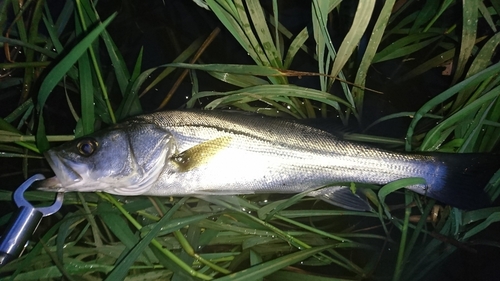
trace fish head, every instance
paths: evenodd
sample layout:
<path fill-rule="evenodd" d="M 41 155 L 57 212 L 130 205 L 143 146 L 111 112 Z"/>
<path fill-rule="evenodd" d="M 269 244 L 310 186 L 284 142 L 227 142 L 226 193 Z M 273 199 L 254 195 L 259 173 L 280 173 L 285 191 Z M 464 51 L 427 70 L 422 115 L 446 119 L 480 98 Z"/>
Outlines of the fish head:
<path fill-rule="evenodd" d="M 75 191 L 85 192 L 102 191 L 114 194 L 125 195 L 139 195 L 149 190 L 163 170 L 167 159 L 175 153 L 176 147 L 173 136 L 166 130 L 154 124 L 128 122 L 64 144 L 45 152 L 46 159 L 55 173 L 55 177 L 37 183 L 37 187 L 42 190 L 62 192 Z"/>

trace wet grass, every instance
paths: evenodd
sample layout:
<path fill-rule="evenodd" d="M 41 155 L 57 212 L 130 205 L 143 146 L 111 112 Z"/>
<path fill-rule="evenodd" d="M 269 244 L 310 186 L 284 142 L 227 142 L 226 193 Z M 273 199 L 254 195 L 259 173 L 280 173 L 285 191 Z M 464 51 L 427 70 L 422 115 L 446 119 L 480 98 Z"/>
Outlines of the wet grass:
<path fill-rule="evenodd" d="M 126 66 L 119 49 L 106 29 L 116 15 L 102 18 L 89 1 L 67 1 L 56 19 L 47 6 L 27 1 L 23 10 L 32 11 L 29 22 L 13 2 L 3 2 L 0 11 L 0 25 L 5 29 L 0 42 L 11 54 L 0 67 L 6 73 L 14 69 L 24 69 L 23 75 L 2 75 L 0 88 L 20 87 L 21 105 L 0 120 L 0 151 L 7 162 L 12 156 L 25 159 L 20 170 L 28 174 L 28 159 L 41 157 L 39 153 L 49 148 L 51 142 L 67 140 L 94 132 L 96 122 L 111 124 L 142 111 L 140 97 L 177 68 L 189 69 L 192 90 L 186 107 L 194 107 L 202 98 L 211 100 L 203 107 L 210 109 L 231 107 L 270 115 L 283 114 L 299 118 L 337 116 L 345 124 L 363 122 L 364 94 L 369 90 L 365 86 L 370 67 L 385 60 L 414 58 L 420 51 L 440 47 L 435 58 L 426 60 L 402 77 L 409 80 L 443 63 L 442 57 L 454 60 L 453 80 L 448 89 L 428 101 L 417 111 L 394 114 L 373 122 L 374 126 L 383 126 L 385 121 L 396 118 L 412 118 L 404 140 L 357 134 L 347 135 L 352 140 L 365 140 L 385 144 L 404 144 L 407 151 L 489 152 L 500 139 L 499 65 L 492 57 L 498 44 L 495 21 L 500 7 L 469 1 L 465 5 L 477 5 L 463 10 L 479 12 L 462 14 L 463 21 L 451 24 L 438 20 L 450 7 L 452 1 L 445 1 L 439 8 L 436 1 L 426 1 L 422 6 L 408 5 L 394 10 L 394 1 L 385 1 L 380 10 L 375 9 L 374 1 L 356 8 L 350 28 L 339 46 L 335 46 L 330 38 L 328 17 L 344 12 L 339 1 L 311 1 L 311 26 L 293 34 L 280 24 L 278 1 L 273 1 L 273 12 L 263 10 L 258 1 L 210 1 L 206 3 L 255 63 L 254 65 L 202 64 L 190 59 L 203 44 L 214 38 L 198 38 L 171 63 L 142 71 L 143 50 L 138 53 L 131 70 Z M 498 241 L 473 240 L 475 236 L 500 220 L 500 206 L 468 212 L 442 205 L 403 188 L 423 180 L 414 178 L 400 180 L 381 187 L 353 183 L 353 187 L 363 190 L 373 207 L 371 212 L 358 212 L 339 209 L 307 197 L 305 193 L 285 198 L 271 195 L 177 198 L 123 197 L 100 193 L 65 194 L 64 210 L 56 214 L 39 239 L 35 238 L 21 258 L 1 268 L 2 280 L 64 279 L 73 280 L 158 280 L 298 280 L 361 280 L 365 279 L 422 280 L 457 249 L 474 252 L 474 245 L 500 246 Z M 64 89 L 68 106 L 75 120 L 74 135 L 46 135 L 44 112 L 46 102 L 56 89 Z M 204 72 L 237 88 L 231 91 L 200 91 L 196 72 Z M 299 52 L 307 52 L 317 60 L 317 71 L 312 73 L 288 69 Z M 288 84 L 289 76 L 314 76 L 319 80 L 319 89 L 314 89 Z M 353 68 L 357 47 L 368 27 L 373 29 L 361 61 Z M 486 189 L 493 201 L 500 195 L 500 174 L 496 173 Z M 50 193 L 31 191 L 25 195 L 32 202 L 50 202 L 55 197 Z M 476 33 L 478 18 L 491 27 L 492 35 L 477 38 Z M 430 118 L 439 122 L 424 132 L 416 127 Z M 0 191 L 0 201 L 11 201 L 11 192 Z M 11 8 L 17 16 L 10 22 L 5 21 Z M 5 224 L 11 214 L 1 214 L 0 223 Z M 24 60 L 17 60 L 13 51 L 24 53 Z M 149 82 L 149 76 L 163 70 L 156 80 Z M 38 25 L 48 31 L 45 35 L 32 26 Z M 371 14 L 374 26 L 370 27 L 366 20 Z M 337 85 L 341 92 L 335 95 L 331 94 Z M 118 95 L 109 94 L 111 88 L 117 89 Z M 110 60 L 112 68 L 103 64 Z M 352 84 L 346 77 L 354 77 Z"/>

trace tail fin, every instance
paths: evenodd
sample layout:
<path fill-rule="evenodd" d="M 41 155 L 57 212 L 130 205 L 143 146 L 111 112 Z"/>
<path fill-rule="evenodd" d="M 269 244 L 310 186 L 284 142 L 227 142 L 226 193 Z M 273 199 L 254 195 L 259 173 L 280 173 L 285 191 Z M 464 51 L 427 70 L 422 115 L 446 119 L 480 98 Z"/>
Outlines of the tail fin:
<path fill-rule="evenodd" d="M 472 210 L 490 206 L 492 202 L 486 193 L 484 188 L 495 172 L 499 170 L 500 166 L 500 154 L 465 153 L 460 154 L 437 153 L 433 154 L 447 169 L 446 177 L 443 179 L 444 183 L 441 187 L 431 187 L 428 191 L 427 196 L 461 209 Z"/>

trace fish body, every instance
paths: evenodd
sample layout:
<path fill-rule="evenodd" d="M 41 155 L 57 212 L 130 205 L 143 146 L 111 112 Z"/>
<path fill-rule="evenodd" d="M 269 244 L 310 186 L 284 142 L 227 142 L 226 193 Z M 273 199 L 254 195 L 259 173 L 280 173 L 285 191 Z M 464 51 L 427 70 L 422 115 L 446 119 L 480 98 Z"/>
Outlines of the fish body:
<path fill-rule="evenodd" d="M 407 177 L 422 177 L 427 184 L 408 186 L 411 190 L 461 208 L 471 209 L 487 205 L 488 201 L 483 189 L 489 178 L 499 167 L 498 155 L 474 154 L 414 154 L 389 151 L 354 142 L 344 140 L 334 134 L 297 121 L 236 112 L 218 111 L 168 111 L 139 116 L 90 136 L 75 140 L 50 150 L 45 155 L 57 178 L 41 183 L 45 190 L 62 191 L 104 191 L 112 194 L 166 196 L 267 193 L 296 193 L 339 182 L 352 182 L 376 184 L 384 184 Z M 349 200 L 341 196 L 357 195 L 349 191 L 318 194 L 328 197 L 340 196 L 340 206 L 357 209 L 356 204 L 342 203 Z"/>

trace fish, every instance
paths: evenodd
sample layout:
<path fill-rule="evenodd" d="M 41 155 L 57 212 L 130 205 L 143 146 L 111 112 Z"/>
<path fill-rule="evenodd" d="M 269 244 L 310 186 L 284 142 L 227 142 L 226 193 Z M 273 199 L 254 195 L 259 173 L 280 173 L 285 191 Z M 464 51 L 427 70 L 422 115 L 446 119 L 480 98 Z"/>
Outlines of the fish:
<path fill-rule="evenodd" d="M 387 150 L 361 143 L 344 140 L 339 134 L 303 121 L 233 111 L 215 110 L 171 110 L 137 116 L 90 135 L 74 140 L 48 150 L 44 155 L 56 176 L 37 183 L 40 190 L 63 192 L 103 192 L 126 196 L 182 196 L 235 195 L 265 193 L 297 193 L 310 191 L 311 195 L 341 207 L 356 210 L 371 210 L 370 206 L 360 189 L 352 188 L 353 183 L 383 185 L 403 178 L 416 177 L 423 178 L 425 183 L 405 187 L 417 193 L 461 209 L 476 209 L 491 205 L 491 201 L 483 190 L 491 177 L 500 167 L 499 155 L 484 153 L 411 153 Z"/>

